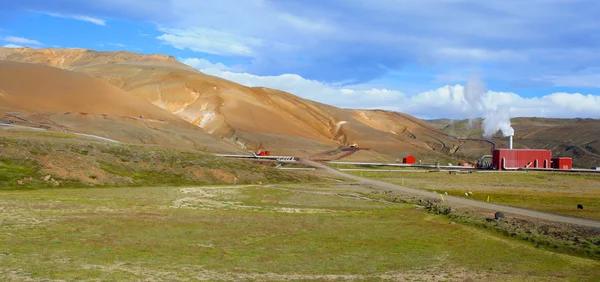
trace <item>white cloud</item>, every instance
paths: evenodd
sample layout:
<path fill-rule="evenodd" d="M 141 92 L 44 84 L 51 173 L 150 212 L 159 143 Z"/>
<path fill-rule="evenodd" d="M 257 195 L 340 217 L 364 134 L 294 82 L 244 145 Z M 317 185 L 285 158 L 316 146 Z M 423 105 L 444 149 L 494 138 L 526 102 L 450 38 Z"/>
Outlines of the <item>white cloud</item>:
<path fill-rule="evenodd" d="M 467 118 L 475 110 L 475 116 L 484 117 L 486 113 L 500 109 L 504 109 L 509 112 L 511 117 L 547 117 L 568 118 L 583 117 L 600 118 L 600 96 L 591 94 L 585 95 L 578 93 L 554 93 L 539 97 L 527 98 L 511 92 L 486 91 L 482 98 L 481 108 L 477 109 L 472 109 L 464 98 L 464 87 L 456 85 L 442 87 L 435 90 L 418 94 L 411 98 L 411 104 L 407 107 L 398 107 L 398 110 L 425 118 L 437 118 L 441 117 L 460 118 Z"/>
<path fill-rule="evenodd" d="M 230 69 L 229 67 L 221 63 L 218 63 L 214 64 L 209 61 L 204 59 L 194 58 L 185 58 L 183 59 L 178 59 L 182 62 L 194 68 L 201 70 L 221 70 L 225 71 Z"/>
<path fill-rule="evenodd" d="M 106 26 L 106 21 L 104 20 L 92 17 L 80 15 L 66 15 L 54 13 L 45 13 L 48 15 L 53 17 L 69 19 L 73 19 L 91 23 L 94 24 L 102 26 Z"/>
<path fill-rule="evenodd" d="M 275 76 L 260 76 L 244 73 L 229 71 L 229 67 L 219 63 L 212 63 L 203 59 L 184 59 L 183 61 L 205 73 L 236 82 L 250 87 L 261 86 L 285 91 L 301 97 L 323 103 L 345 108 L 382 109 L 403 112 L 422 118 L 468 118 L 474 116 L 482 117 L 488 113 L 497 109 L 504 109 L 513 117 L 559 117 L 566 118 L 585 117 L 600 118 L 600 95 L 585 95 L 578 93 L 553 93 L 540 97 L 526 98 L 512 92 L 486 91 L 481 98 L 480 103 L 474 109 L 465 94 L 465 87 L 461 85 L 447 85 L 433 90 L 422 92 L 410 97 L 397 90 L 369 88 L 364 85 L 359 85 L 339 87 L 313 80 L 309 80 L 295 74 L 286 74 Z"/>
<path fill-rule="evenodd" d="M 100 19 L 87 16 L 70 16 L 74 19 L 91 23 L 102 26 L 105 26 L 107 21 Z"/>
<path fill-rule="evenodd" d="M 5 36 L 7 37 L 3 37 L 2 40 L 8 42 L 16 44 L 29 45 L 43 45 L 43 44 L 36 40 L 29 39 L 21 37 L 9 36 Z"/>
<path fill-rule="evenodd" d="M 326 23 L 322 20 L 316 21 L 312 19 L 308 19 L 293 15 L 289 13 L 281 13 L 276 16 L 280 19 L 285 22 L 302 31 L 307 31 L 313 33 L 327 33 L 335 31 L 334 27 L 328 23 Z"/>
<path fill-rule="evenodd" d="M 600 117 L 600 96 L 592 95 L 591 94 L 585 95 L 578 93 L 554 93 L 541 98 L 546 102 L 551 105 L 556 105 L 560 106 L 562 110 L 572 113 L 587 113 L 591 114 L 585 116 L 591 116 L 592 112 L 596 117 Z"/>
<path fill-rule="evenodd" d="M 214 29 L 204 28 L 196 28 L 187 30 L 170 28 L 159 28 L 160 31 L 165 33 L 156 38 L 180 50 L 188 49 L 196 52 L 200 52 L 217 55 L 227 55 L 252 56 L 255 52 L 253 48 L 261 44 L 260 40 L 254 38 L 238 36 L 231 33 Z"/>
<path fill-rule="evenodd" d="M 13 44 L 6 44 L 2 46 L 5 48 L 23 48 L 24 46 Z"/>
<path fill-rule="evenodd" d="M 119 47 L 127 47 L 127 45 L 119 43 L 108 43 L 108 45 Z"/>

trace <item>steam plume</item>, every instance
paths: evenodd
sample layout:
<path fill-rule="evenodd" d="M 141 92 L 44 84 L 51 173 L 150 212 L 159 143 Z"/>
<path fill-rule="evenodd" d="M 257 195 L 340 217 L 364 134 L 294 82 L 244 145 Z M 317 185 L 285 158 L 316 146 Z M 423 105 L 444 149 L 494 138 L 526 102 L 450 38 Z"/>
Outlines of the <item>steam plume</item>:
<path fill-rule="evenodd" d="M 484 111 L 483 118 L 484 118 L 482 126 L 484 133 L 484 137 L 490 137 L 500 130 L 504 136 L 509 136 L 514 135 L 514 130 L 511 126 L 509 109 L 505 107 L 497 107 L 487 106 L 485 102 L 485 88 L 483 83 L 476 74 L 469 77 L 469 78 L 466 84 L 465 91 L 465 100 L 469 109 L 469 119 L 472 120 L 478 112 Z"/>

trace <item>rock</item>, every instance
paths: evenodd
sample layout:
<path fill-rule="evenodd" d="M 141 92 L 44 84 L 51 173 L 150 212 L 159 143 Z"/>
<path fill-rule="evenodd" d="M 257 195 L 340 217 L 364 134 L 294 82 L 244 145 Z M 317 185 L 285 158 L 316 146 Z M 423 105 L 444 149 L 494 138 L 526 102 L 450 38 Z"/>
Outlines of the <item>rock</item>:
<path fill-rule="evenodd" d="M 499 220 L 505 218 L 505 215 L 501 212 L 497 212 L 494 214 L 494 218 L 497 220 Z"/>
<path fill-rule="evenodd" d="M 17 180 L 17 182 L 19 185 L 23 185 L 24 183 L 24 181 L 22 180 Z"/>
<path fill-rule="evenodd" d="M 578 204 L 577 207 L 577 209 L 583 209 L 583 206 L 580 204 Z"/>
<path fill-rule="evenodd" d="M 47 181 L 51 181 L 49 180 L 53 177 L 50 175 L 48 175 L 42 178 L 44 179 L 42 180 Z"/>
<path fill-rule="evenodd" d="M 452 225 L 456 224 L 456 223 L 452 221 L 452 222 L 449 223 Z"/>

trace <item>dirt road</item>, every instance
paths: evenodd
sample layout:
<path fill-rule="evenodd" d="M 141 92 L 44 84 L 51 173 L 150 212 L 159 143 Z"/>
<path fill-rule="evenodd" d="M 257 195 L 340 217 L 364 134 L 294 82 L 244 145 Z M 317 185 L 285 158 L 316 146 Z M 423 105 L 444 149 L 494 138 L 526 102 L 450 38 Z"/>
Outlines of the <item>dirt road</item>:
<path fill-rule="evenodd" d="M 600 221 L 591 219 L 580 218 L 565 216 L 519 208 L 462 198 L 444 195 L 444 199 L 446 203 L 468 206 L 485 209 L 494 212 L 500 211 L 504 213 L 520 215 L 543 220 L 591 227 L 600 228 Z M 439 194 L 429 192 L 380 181 L 369 179 L 348 174 L 337 170 L 323 164 L 304 159 L 300 159 L 300 163 L 313 167 L 324 170 L 331 174 L 358 181 L 365 184 L 382 189 L 409 194 L 426 198 L 440 198 Z"/>
<path fill-rule="evenodd" d="M 73 132 L 64 132 L 67 133 L 92 138 L 105 141 L 116 143 L 120 143 L 122 142 L 112 139 L 95 135 L 81 133 Z M 24 126 L 5 123 L 0 122 L 0 126 L 12 127 L 14 128 L 30 130 L 39 131 L 48 131 L 47 129 L 34 127 Z"/>

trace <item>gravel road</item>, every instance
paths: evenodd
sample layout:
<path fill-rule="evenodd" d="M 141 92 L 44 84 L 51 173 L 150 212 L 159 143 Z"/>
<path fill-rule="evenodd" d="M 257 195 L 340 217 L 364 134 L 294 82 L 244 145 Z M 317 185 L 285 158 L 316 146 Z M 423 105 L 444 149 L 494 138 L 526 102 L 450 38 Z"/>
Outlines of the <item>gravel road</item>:
<path fill-rule="evenodd" d="M 525 216 L 533 218 L 555 222 L 572 224 L 591 227 L 600 228 L 600 221 L 592 219 L 580 218 L 560 215 L 520 208 L 512 207 L 457 197 L 444 195 L 444 200 L 449 203 L 479 208 L 489 210 L 493 212 L 501 212 L 505 213 Z M 300 163 L 313 167 L 327 171 L 329 173 L 345 178 L 355 180 L 368 185 L 382 189 L 409 194 L 426 198 L 440 198 L 439 194 L 406 187 L 394 184 L 365 178 L 348 174 L 337 170 L 323 164 L 304 159 L 300 159 Z"/>

